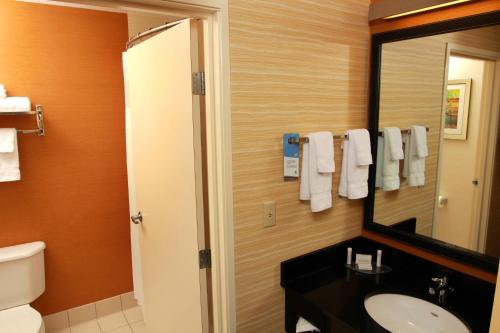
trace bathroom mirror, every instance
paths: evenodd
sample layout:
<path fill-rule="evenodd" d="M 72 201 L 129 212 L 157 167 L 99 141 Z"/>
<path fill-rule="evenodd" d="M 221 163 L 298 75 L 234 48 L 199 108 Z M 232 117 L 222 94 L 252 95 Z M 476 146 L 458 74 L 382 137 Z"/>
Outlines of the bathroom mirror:
<path fill-rule="evenodd" d="M 461 19 L 373 35 L 370 113 L 370 131 L 375 163 L 370 170 L 370 193 L 366 205 L 365 228 L 491 271 L 497 270 L 500 253 L 500 118 L 500 14 L 496 12 Z M 383 128 L 396 127 L 402 132 L 402 145 L 394 136 L 383 135 Z M 398 147 L 405 153 L 397 158 L 394 150 Z M 418 139 L 414 126 L 421 126 Z"/>

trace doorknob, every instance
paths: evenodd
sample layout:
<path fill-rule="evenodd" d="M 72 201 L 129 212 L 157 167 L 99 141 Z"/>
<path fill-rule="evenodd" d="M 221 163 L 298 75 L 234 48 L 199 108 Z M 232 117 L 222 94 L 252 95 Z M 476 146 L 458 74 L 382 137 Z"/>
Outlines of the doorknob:
<path fill-rule="evenodd" d="M 131 216 L 131 221 L 135 224 L 139 224 L 143 222 L 143 217 L 141 212 L 139 211 L 137 215 L 135 215 Z"/>

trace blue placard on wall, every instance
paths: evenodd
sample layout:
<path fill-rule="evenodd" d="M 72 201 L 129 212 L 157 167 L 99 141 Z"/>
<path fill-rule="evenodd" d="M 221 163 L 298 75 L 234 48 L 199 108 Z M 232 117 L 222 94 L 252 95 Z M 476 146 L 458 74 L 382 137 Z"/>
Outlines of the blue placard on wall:
<path fill-rule="evenodd" d="M 287 133 L 283 135 L 283 144 L 284 166 L 284 176 L 285 180 L 291 180 L 298 179 L 299 175 L 299 144 L 297 143 L 289 143 L 289 139 L 292 138 L 298 143 L 299 137 L 299 133 Z"/>

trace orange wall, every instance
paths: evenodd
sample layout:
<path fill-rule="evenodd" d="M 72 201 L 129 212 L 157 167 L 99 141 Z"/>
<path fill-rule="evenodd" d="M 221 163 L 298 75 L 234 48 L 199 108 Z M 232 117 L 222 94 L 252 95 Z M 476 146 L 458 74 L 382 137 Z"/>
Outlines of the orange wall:
<path fill-rule="evenodd" d="M 476 0 L 470 2 L 422 13 L 389 20 L 378 19 L 370 23 L 371 30 L 373 34 L 388 31 L 406 28 L 426 24 L 463 17 L 500 10 L 500 0 Z M 381 2 L 384 0 L 372 0 L 372 3 Z"/>
<path fill-rule="evenodd" d="M 0 184 L 0 247 L 38 240 L 46 241 L 46 291 L 34 306 L 45 314 L 55 312 L 132 290 L 124 125 L 124 93 L 121 63 L 121 56 L 127 37 L 127 15 L 0 0 L 0 82 L 5 84 L 10 94 L 28 96 L 45 107 L 46 137 L 31 135 L 19 135 L 19 145 L 22 181 Z M 16 117 L 2 116 L 0 120 L 0 127 L 35 128 L 35 117 Z"/>

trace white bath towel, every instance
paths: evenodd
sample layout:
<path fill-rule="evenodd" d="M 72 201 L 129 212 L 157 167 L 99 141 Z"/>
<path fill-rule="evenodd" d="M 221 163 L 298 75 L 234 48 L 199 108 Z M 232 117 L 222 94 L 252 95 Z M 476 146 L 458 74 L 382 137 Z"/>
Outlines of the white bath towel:
<path fill-rule="evenodd" d="M 382 171 L 383 175 L 382 182 L 382 187 L 384 191 L 392 191 L 400 188 L 399 167 L 399 160 L 404 158 L 404 154 L 402 152 L 402 140 L 400 128 L 391 127 L 393 128 L 383 128 L 384 141 L 383 148 L 383 167 Z"/>
<path fill-rule="evenodd" d="M 318 172 L 318 156 L 324 156 L 329 153 L 322 151 L 326 149 L 333 149 L 333 145 L 325 144 L 321 140 L 322 136 L 314 133 L 307 136 L 310 142 L 303 145 L 302 158 L 302 164 L 300 190 L 300 200 L 310 200 L 311 212 L 317 212 L 322 211 L 332 207 L 332 196 L 331 192 L 332 188 L 332 172 Z"/>
<path fill-rule="evenodd" d="M 17 133 L 15 129 L 4 128 L 6 129 L 0 129 L 0 153 L 11 153 L 15 151 Z"/>
<path fill-rule="evenodd" d="M 372 159 L 369 132 L 365 129 L 348 130 L 347 133 L 348 139 L 344 140 L 343 145 L 343 155 L 341 175 L 339 190 L 339 195 L 351 199 L 358 199 L 366 197 L 368 194 L 368 186 L 367 182 L 368 178 L 369 165 L 373 163 Z"/>
<path fill-rule="evenodd" d="M 17 130 L 10 128 L 8 129 L 0 129 L 0 182 L 3 182 L 20 180 L 19 159 L 18 155 L 17 138 Z"/>
<path fill-rule="evenodd" d="M 8 98 L 0 99 L 0 112 L 23 112 L 30 111 L 31 109 L 31 103 L 29 98 L 27 97 L 6 97 Z"/>
<path fill-rule="evenodd" d="M 311 332 L 320 332 L 320 330 L 302 317 L 299 317 L 299 319 L 296 325 L 296 333 Z"/>
<path fill-rule="evenodd" d="M 376 182 L 375 186 L 378 188 L 383 188 L 383 171 L 384 149 L 384 140 L 383 136 L 378 136 L 377 147 L 376 171 Z"/>
<path fill-rule="evenodd" d="M 7 97 L 6 90 L 3 84 L 0 84 L 0 99 L 5 99 Z"/>
<path fill-rule="evenodd" d="M 406 134 L 405 141 L 406 142 L 405 149 L 405 158 L 403 171 L 403 175 L 407 180 L 409 186 L 416 187 L 425 185 L 425 159 L 428 155 L 427 136 L 426 128 L 422 126 L 412 126 L 409 134 Z"/>

